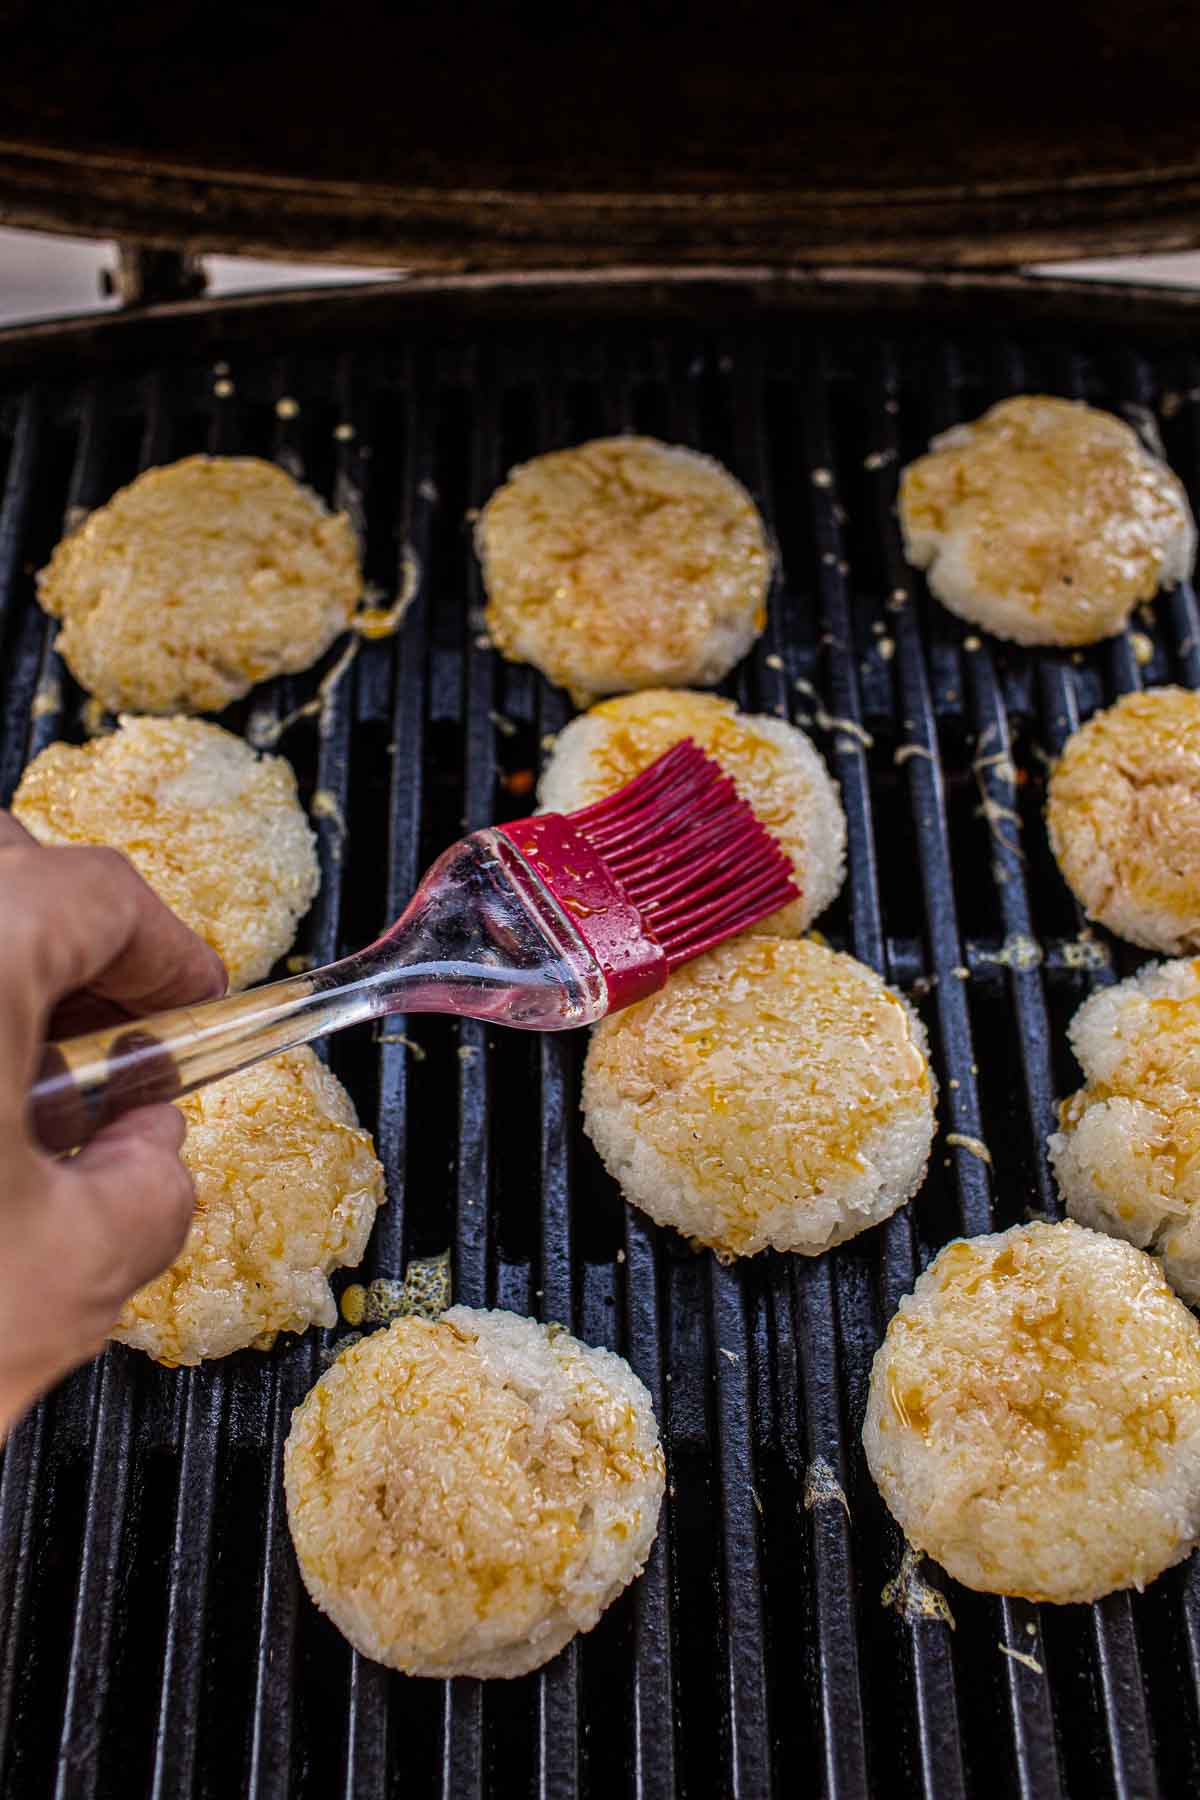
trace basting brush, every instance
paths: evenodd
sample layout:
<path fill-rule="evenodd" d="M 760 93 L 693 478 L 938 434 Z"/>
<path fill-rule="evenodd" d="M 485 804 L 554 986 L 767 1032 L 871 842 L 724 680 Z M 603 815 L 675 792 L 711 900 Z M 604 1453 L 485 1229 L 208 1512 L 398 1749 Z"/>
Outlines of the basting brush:
<path fill-rule="evenodd" d="M 29 1104 L 34 1131 L 46 1148 L 59 1151 L 81 1145 L 108 1121 L 138 1105 L 170 1100 L 270 1056 L 361 1021 L 396 1013 L 443 1012 L 541 1032 L 588 1025 L 662 987 L 672 970 L 780 908 L 799 895 L 790 862 L 715 761 L 684 739 L 611 796 L 570 814 L 546 814 L 474 832 L 449 848 L 428 871 L 401 917 L 368 948 L 320 969 L 195 1007 L 174 1010 L 48 1046 Z"/>

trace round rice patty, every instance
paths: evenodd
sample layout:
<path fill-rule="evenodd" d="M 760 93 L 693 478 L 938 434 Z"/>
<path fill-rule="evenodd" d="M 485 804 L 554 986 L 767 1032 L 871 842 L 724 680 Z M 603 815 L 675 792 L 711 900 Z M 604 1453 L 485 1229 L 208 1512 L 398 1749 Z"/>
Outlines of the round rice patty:
<path fill-rule="evenodd" d="M 583 705 L 597 695 L 647 687 L 717 683 L 747 651 L 764 626 L 772 560 L 764 527 L 751 497 L 717 461 L 696 452 L 647 438 L 621 437 L 594 441 L 517 466 L 487 503 L 476 525 L 475 540 L 488 595 L 487 624 L 492 639 L 508 659 L 532 663 Z"/>
<path fill-rule="evenodd" d="M 799 936 L 836 895 L 844 877 L 846 825 L 837 790 L 819 753 L 800 730 L 780 719 L 740 714 L 731 701 L 686 690 L 657 689 L 607 700 L 568 724 L 558 736 L 538 790 L 543 810 L 570 812 L 610 795 L 673 745 L 688 736 L 722 765 L 764 826 L 775 836 L 792 860 L 802 897 L 752 928 L 759 933 Z"/>
<path fill-rule="evenodd" d="M 664 1488 L 664 1464 L 648 1392 L 621 1357 L 580 1343 L 563 1330 L 501 1311 L 478 1311 L 459 1306 L 437 1322 L 405 1318 L 346 1349 L 295 1412 L 284 1456 L 289 1525 L 308 1593 L 362 1655 L 417 1676 L 517 1677 L 546 1663 L 578 1632 L 592 1629 L 609 1603 L 641 1572 L 653 1542 Z"/>
<path fill-rule="evenodd" d="M 369 1133 L 359 1128 L 354 1106 L 341 1084 L 307 1047 L 276 1056 L 179 1100 L 188 1128 L 182 1155 L 196 1186 L 195 1214 L 184 1248 L 173 1264 L 126 1303 L 111 1336 L 169 1366 L 190 1365 L 250 1346 L 268 1349 L 279 1331 L 301 1332 L 311 1324 L 334 1325 L 338 1314 L 327 1277 L 335 1268 L 359 1264 L 386 1191 Z"/>
<path fill-rule="evenodd" d="M 56 643 L 74 677 L 110 710 L 163 713 L 219 711 L 268 676 L 304 670 L 345 630 L 362 591 L 356 539 L 347 517 L 330 515 L 318 497 L 274 464 L 253 458 L 195 456 L 147 471 L 94 512 L 58 545 L 38 580 L 38 598 L 46 611 L 64 621 Z"/>
<path fill-rule="evenodd" d="M 1048 1140 L 1051 1159 L 1068 1211 L 1078 1222 L 1124 1239 L 1160 1258 L 1167 1280 L 1186 1301 L 1200 1305 L 1200 961 L 1186 960 L 1148 966 L 1125 982 L 1092 995 L 1075 1015 L 1068 1034 L 1087 1084 L 1060 1107 L 1061 1130 Z"/>
<path fill-rule="evenodd" d="M 1195 560 L 1196 530 L 1183 485 L 1166 465 L 1144 448 L 1132 428 L 1110 414 L 1076 402 L 1025 394 L 1002 402 L 975 421 L 933 438 L 930 453 L 909 464 L 900 480 L 899 513 L 908 560 L 926 571 L 930 590 L 949 610 L 998 636 L 1026 644 L 1076 645 L 1095 642 L 1122 630 L 1134 606 L 1189 575 Z"/>
<path fill-rule="evenodd" d="M 1131 942 L 1172 955 L 1200 947 L 1200 695 L 1174 686 L 1127 694 L 1108 710 L 1098 713 L 1068 740 L 1048 785 L 1047 822 L 1051 845 L 1063 875 L 1088 916 Z"/>
<path fill-rule="evenodd" d="M 903 1301 L 874 1360 L 863 1436 L 870 1472 L 910 1543 L 970 1588 L 1060 1603 L 1089 1601 L 1130 1585 L 1138 1588 L 1187 1555 L 1200 1532 L 1200 1326 L 1166 1284 L 1157 1265 L 1133 1247 L 1069 1223 L 1034 1224 L 947 1245 Z"/>
<path fill-rule="evenodd" d="M 263 978 L 293 942 L 296 926 L 317 893 L 320 877 L 314 837 L 298 799 L 294 774 L 284 758 L 258 754 L 241 739 L 215 725 L 194 719 L 123 718 L 117 731 L 79 747 L 54 742 L 26 768 L 12 803 L 13 814 L 41 843 L 61 845 L 104 844 L 122 851 L 170 908 L 223 958 L 234 990 Z"/>
<path fill-rule="evenodd" d="M 629 1201 L 725 1258 L 755 1253 L 766 1247 L 815 1255 L 887 1217 L 915 1193 L 923 1178 L 935 1127 L 935 1088 L 923 1026 L 906 1002 L 857 960 L 808 941 L 745 935 L 676 970 L 662 991 L 602 1021 L 591 1038 L 583 1082 L 585 1128 Z"/>

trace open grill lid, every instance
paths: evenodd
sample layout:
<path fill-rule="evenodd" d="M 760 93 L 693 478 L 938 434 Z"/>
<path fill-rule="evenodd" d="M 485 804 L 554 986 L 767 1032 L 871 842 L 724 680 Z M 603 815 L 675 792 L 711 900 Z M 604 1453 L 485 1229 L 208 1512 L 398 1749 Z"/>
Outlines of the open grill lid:
<path fill-rule="evenodd" d="M 1194 123 L 1195 12 L 1164 0 L 964 9 L 946 2 L 904 10 L 866 0 L 838 7 L 575 5 L 545 23 L 512 0 L 401 7 L 266 0 L 252 7 L 87 0 L 7 0 L 0 132 L 0 217 L 8 222 L 186 249 L 252 252 L 430 269 L 602 266 L 629 263 L 1003 265 L 1090 252 L 1191 246 L 1200 241 L 1200 148 Z"/>

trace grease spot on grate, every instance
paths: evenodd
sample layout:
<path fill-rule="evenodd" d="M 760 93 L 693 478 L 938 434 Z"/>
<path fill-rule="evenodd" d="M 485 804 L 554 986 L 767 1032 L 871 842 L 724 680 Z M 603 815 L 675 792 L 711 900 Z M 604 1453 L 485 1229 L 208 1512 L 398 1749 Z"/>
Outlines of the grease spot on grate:
<path fill-rule="evenodd" d="M 825 1459 L 818 1457 L 810 1463 L 806 1472 L 803 1499 L 804 1509 L 810 1511 L 819 1506 L 831 1503 L 842 1505 L 848 1519 L 851 1515 L 846 1495 L 831 1466 Z"/>
<path fill-rule="evenodd" d="M 980 960 L 990 964 L 1006 966 L 1016 970 L 1028 970 L 1040 966 L 1044 959 L 1044 953 L 1040 945 L 1033 938 L 1016 932 L 1007 938 L 999 951 L 979 950 Z"/>
<path fill-rule="evenodd" d="M 990 1166 L 993 1160 L 990 1150 L 981 1139 L 967 1134 L 953 1132 L 945 1134 L 946 1145 L 962 1148 L 982 1162 Z"/>
<path fill-rule="evenodd" d="M 353 1327 L 385 1324 L 400 1318 L 414 1316 L 433 1320 L 439 1318 L 451 1304 L 451 1279 L 449 1251 L 436 1257 L 410 1260 L 402 1280 L 380 1277 L 367 1284 L 353 1283 L 346 1287 L 341 1297 L 340 1308 L 343 1319 Z M 342 1340 L 338 1347 L 340 1351 L 348 1340 Z"/>
<path fill-rule="evenodd" d="M 905 1544 L 900 1567 L 895 1577 L 884 1586 L 881 1595 L 881 1605 L 895 1610 L 908 1624 L 928 1619 L 939 1621 L 955 1629 L 956 1623 L 945 1595 L 926 1581 L 921 1572 L 922 1556 L 911 1545 Z"/>

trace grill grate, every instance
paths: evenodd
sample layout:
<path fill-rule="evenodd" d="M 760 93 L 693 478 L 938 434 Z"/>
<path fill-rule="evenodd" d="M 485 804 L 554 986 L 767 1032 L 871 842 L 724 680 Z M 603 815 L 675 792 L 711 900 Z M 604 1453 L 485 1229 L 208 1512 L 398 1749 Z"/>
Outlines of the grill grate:
<path fill-rule="evenodd" d="M 644 1580 L 548 1670 L 517 1684 L 405 1682 L 356 1657 L 300 1594 L 282 1507 L 279 1458 L 290 1415 L 340 1334 L 315 1334 L 196 1371 L 166 1372 L 119 1348 L 63 1384 L 10 1439 L 0 1479 L 0 1786 L 13 1795 L 386 1796 L 784 1794 L 813 1783 L 838 1800 L 876 1793 L 1151 1796 L 1200 1786 L 1200 1573 L 1189 1563 L 1139 1597 L 1056 1611 L 964 1593 L 924 1566 L 925 1612 L 880 1604 L 903 1547 L 867 1475 L 858 1437 L 871 1355 L 896 1302 L 944 1240 L 1055 1208 L 1041 1145 L 1072 1075 L 1063 1028 L 1089 985 L 1127 972 L 1139 954 L 1092 943 L 1052 866 L 1040 821 L 1045 759 L 1088 711 L 1143 681 L 1200 684 L 1200 616 L 1186 587 L 1123 638 L 1086 655 L 1022 653 L 979 640 L 929 603 L 903 563 L 892 506 L 897 468 L 937 429 L 1023 387 L 1080 395 L 1162 429 L 1175 467 L 1200 495 L 1199 374 L 1188 357 L 1122 342 L 885 339 L 846 328 L 817 341 L 775 324 L 746 335 L 609 330 L 363 344 L 353 351 L 101 377 L 78 389 L 43 382 L 6 396 L 0 440 L 0 801 L 8 800 L 27 756 L 57 735 L 81 736 L 81 698 L 58 663 L 30 583 L 64 525 L 147 464 L 203 448 L 273 455 L 353 514 L 372 581 L 391 594 L 415 572 L 414 599 L 397 639 L 363 645 L 319 712 L 289 725 L 280 739 L 316 809 L 324 885 L 298 948 L 321 961 L 366 940 L 400 909 L 422 867 L 461 830 L 528 810 L 528 773 L 568 709 L 530 670 L 501 665 L 480 639 L 482 597 L 463 520 L 514 460 L 600 432 L 641 429 L 712 451 L 756 491 L 780 541 L 783 569 L 765 639 L 728 687 L 741 703 L 809 722 L 839 776 L 849 823 L 849 881 L 820 928 L 918 998 L 935 1046 L 943 1129 L 988 1144 L 993 1161 L 939 1144 L 923 1195 L 888 1225 L 816 1262 L 771 1255 L 725 1270 L 623 1208 L 576 1126 L 581 1042 L 494 1034 L 478 1023 L 416 1018 L 333 1040 L 328 1052 L 375 1131 L 391 1190 L 362 1275 L 399 1274 L 409 1258 L 452 1247 L 456 1298 L 535 1312 L 626 1353 L 651 1388 L 667 1446 L 672 1497 Z M 270 685 L 232 713 L 235 728 L 281 724 L 315 692 L 317 675 Z"/>

